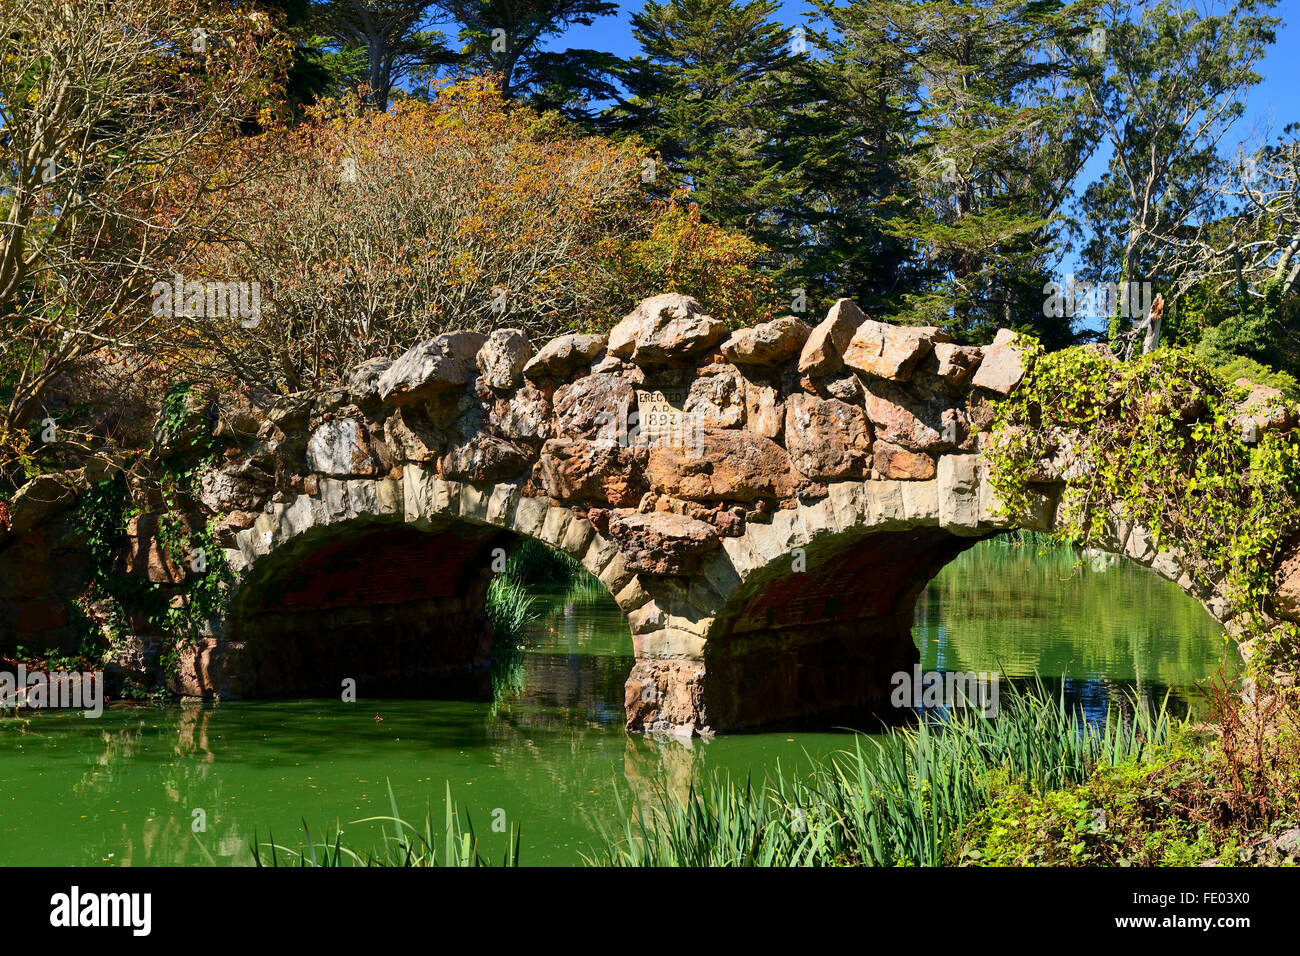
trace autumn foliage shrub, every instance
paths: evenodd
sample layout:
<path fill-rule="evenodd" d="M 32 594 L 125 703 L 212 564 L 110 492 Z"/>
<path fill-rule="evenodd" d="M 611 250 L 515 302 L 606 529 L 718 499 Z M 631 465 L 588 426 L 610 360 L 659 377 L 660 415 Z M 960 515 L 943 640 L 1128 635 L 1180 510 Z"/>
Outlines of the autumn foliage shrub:
<path fill-rule="evenodd" d="M 692 293 L 722 318 L 735 319 L 758 308 L 763 283 L 756 270 L 760 246 L 701 222 L 694 210 L 652 201 L 643 180 L 650 160 L 635 140 L 615 141 L 577 134 L 559 117 L 505 101 L 489 81 L 475 79 L 443 87 L 430 102 L 404 98 L 385 114 L 362 111 L 357 102 L 330 102 L 296 128 L 266 135 L 262 148 L 278 159 L 274 173 L 245 183 L 240 218 L 230 238 L 209 245 L 210 273 L 260 283 L 263 316 L 253 329 L 228 320 L 209 321 L 201 328 L 206 357 L 244 380 L 291 390 L 338 379 L 356 362 L 377 355 L 396 355 L 420 340 L 451 329 L 524 328 L 538 344 L 561 330 L 607 328 L 643 297 L 665 291 Z"/>
<path fill-rule="evenodd" d="M 233 217 L 226 210 L 232 171 L 254 174 L 259 164 L 241 150 L 279 96 L 293 48 L 268 12 L 214 0 L 115 0 L 111 3 L 48 3 L 0 2 L 0 484 L 20 478 L 24 458 L 49 452 L 52 442 L 31 442 L 28 428 L 48 416 L 47 393 L 58 380 L 73 376 L 101 351 L 120 346 L 146 356 L 172 328 L 157 328 L 150 310 L 150 288 L 160 276 L 190 271 L 190 257 L 203 237 L 224 236 Z M 79 424 L 59 418 L 61 439 L 75 435 Z"/>
<path fill-rule="evenodd" d="M 710 314 L 735 328 L 775 317 L 779 303 L 774 278 L 761 267 L 766 247 L 745 235 L 703 221 L 699 205 L 690 202 L 687 193 L 656 203 L 653 223 L 647 236 L 612 244 L 609 253 L 619 285 L 629 298 L 648 291 L 677 291 L 696 296 Z"/>

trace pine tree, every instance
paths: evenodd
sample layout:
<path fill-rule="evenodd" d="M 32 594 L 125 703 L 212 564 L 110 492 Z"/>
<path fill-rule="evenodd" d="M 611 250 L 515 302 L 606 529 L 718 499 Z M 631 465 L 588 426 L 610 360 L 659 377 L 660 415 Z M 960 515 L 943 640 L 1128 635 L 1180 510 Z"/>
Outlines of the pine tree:
<path fill-rule="evenodd" d="M 895 36 L 891 22 L 874 4 L 837 5 L 836 0 L 815 0 L 808 40 L 818 55 L 805 57 L 801 67 L 806 93 L 799 122 L 802 135 L 797 147 L 803 150 L 796 213 L 807 238 L 799 256 L 799 270 L 822 301 L 848 295 L 871 314 L 888 315 L 901 307 L 905 295 L 920 288 L 922 281 L 907 243 L 884 230 L 885 222 L 903 214 L 906 183 L 902 165 L 915 130 L 915 84 L 908 71 L 907 47 Z"/>
<path fill-rule="evenodd" d="M 899 161 L 902 212 L 884 223 L 884 232 L 910 247 L 917 286 L 894 320 L 944 326 L 964 341 L 987 341 L 998 326 L 1029 329 L 1054 346 L 1069 344 L 1075 335 L 1069 317 L 1045 317 L 1043 288 L 1055 256 L 1060 214 L 1077 173 L 1095 145 L 1094 128 L 1084 110 L 1075 71 L 1088 66 L 1083 52 L 1091 27 L 1091 8 L 1083 3 L 1066 6 L 1051 0 L 1026 5 L 1008 0 L 986 0 L 948 5 L 897 1 L 851 5 L 842 25 L 865 47 L 889 51 L 908 78 L 900 86 L 901 107 L 912 122 L 902 132 L 907 145 Z"/>
<path fill-rule="evenodd" d="M 744 230 L 777 250 L 789 249 L 797 239 L 790 234 L 787 213 L 792 189 L 790 156 L 783 144 L 792 137 L 798 92 L 789 30 L 771 19 L 779 4 L 774 0 L 670 0 L 650 3 L 631 18 L 634 34 L 643 52 L 630 60 L 624 79 L 629 94 L 609 118 L 617 129 L 637 134 L 662 160 L 664 169 L 654 182 L 662 194 L 688 187 L 707 221 Z"/>
<path fill-rule="evenodd" d="M 525 100 L 542 109 L 560 109 L 579 120 L 590 120 L 593 115 L 592 102 L 612 100 L 617 92 L 613 82 L 621 67 L 621 59 L 601 51 L 573 48 L 553 52 L 542 48 L 548 38 L 560 36 L 573 26 L 586 26 L 617 12 L 617 4 L 598 0 L 437 0 L 437 5 L 458 24 L 463 45 L 456 65 L 471 73 L 494 73 L 499 77 L 500 89 L 506 98 Z"/>

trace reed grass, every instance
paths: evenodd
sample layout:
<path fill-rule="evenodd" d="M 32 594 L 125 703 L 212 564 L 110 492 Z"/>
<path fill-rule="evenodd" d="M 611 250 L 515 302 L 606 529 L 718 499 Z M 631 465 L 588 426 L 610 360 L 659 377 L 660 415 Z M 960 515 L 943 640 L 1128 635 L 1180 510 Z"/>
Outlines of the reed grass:
<path fill-rule="evenodd" d="M 342 843 L 342 830 L 337 827 L 332 842 L 328 839 L 319 845 L 313 840 L 310 827 L 303 821 L 306 849 L 295 849 L 276 844 L 272 835 L 267 843 L 259 843 L 255 837 L 251 848 L 255 866 L 260 867 L 347 867 L 458 867 L 517 866 L 519 861 L 519 831 L 512 825 L 507 836 L 507 847 L 498 864 L 481 852 L 472 822 L 466 813 L 462 826 L 460 810 L 453 801 L 448 782 L 444 802 L 443 824 L 440 835 L 434 823 L 435 814 L 432 805 L 427 810 L 423 821 L 418 825 L 405 820 L 400 813 L 390 782 L 388 787 L 391 815 L 368 817 L 353 822 L 348 826 L 381 823 L 381 842 L 378 848 L 359 850 Z"/>
<path fill-rule="evenodd" d="M 504 698 L 522 691 L 524 683 L 524 651 L 528 629 L 535 623 L 539 616 L 535 598 L 516 576 L 516 572 L 507 564 L 506 570 L 494 576 L 489 585 L 486 606 L 487 615 L 493 631 L 493 659 L 491 673 L 494 712 Z"/>
<path fill-rule="evenodd" d="M 817 764 L 808 776 L 790 777 L 778 769 L 763 787 L 714 774 L 693 785 L 684 798 L 663 788 L 649 807 L 623 814 L 622 833 L 602 834 L 603 844 L 584 857 L 589 864 L 622 866 L 939 865 L 953 862 L 967 822 L 990 801 L 994 771 L 1007 770 L 1041 793 L 1085 781 L 1096 766 L 1141 759 L 1169 740 L 1170 722 L 1165 706 L 1153 711 L 1135 699 L 1127 716 L 1113 710 L 1104 725 L 1090 724 L 1059 697 L 1047 695 L 1039 682 L 1034 689 L 1012 694 L 996 720 L 985 720 L 967 710 L 955 710 L 941 720 L 893 730 L 878 738 L 858 736 L 851 747 Z"/>
<path fill-rule="evenodd" d="M 493 629 L 494 640 L 499 643 L 503 642 L 518 643 L 522 641 L 529 626 L 538 618 L 534 609 L 535 599 L 523 584 L 506 573 L 495 575 L 489 584 L 487 600 L 487 614 Z"/>

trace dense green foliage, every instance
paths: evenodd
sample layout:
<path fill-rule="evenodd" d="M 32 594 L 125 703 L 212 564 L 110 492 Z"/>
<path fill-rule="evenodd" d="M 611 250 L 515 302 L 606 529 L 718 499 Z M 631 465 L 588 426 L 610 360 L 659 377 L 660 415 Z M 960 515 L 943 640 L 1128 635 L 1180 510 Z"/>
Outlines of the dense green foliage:
<path fill-rule="evenodd" d="M 1264 283 L 1259 298 L 1242 293 L 1230 298 L 1222 295 L 1189 296 L 1191 307 L 1183 323 L 1189 327 L 1185 338 L 1195 342 L 1195 352 L 1215 366 L 1231 381 L 1239 377 L 1280 388 L 1295 397 L 1299 391 L 1295 376 L 1300 373 L 1300 350 L 1295 346 L 1300 332 L 1300 312 L 1293 297 L 1286 295 L 1286 281 L 1272 277 Z"/>
<path fill-rule="evenodd" d="M 1095 67 L 1079 50 L 1094 20 L 1090 4 L 1021 3 L 993 0 L 971 4 L 858 3 L 840 7 L 826 2 L 818 7 L 833 29 L 829 42 L 836 72 L 825 82 L 832 103 L 867 74 L 884 87 L 893 110 L 891 138 L 906 145 L 898 155 L 881 157 L 892 167 L 900 200 L 880 227 L 910 251 L 911 281 L 890 319 L 908 324 L 940 325 L 963 341 L 987 342 L 998 327 L 1028 327 L 1054 348 L 1071 343 L 1076 331 L 1069 317 L 1044 315 L 1042 290 L 1055 264 L 1060 214 L 1082 165 L 1095 147 L 1094 129 L 1077 78 Z"/>
<path fill-rule="evenodd" d="M 1250 637 L 1267 637 L 1266 653 L 1253 659 L 1262 663 L 1294 656 L 1296 628 L 1272 620 L 1268 600 L 1279 552 L 1300 518 L 1300 446 L 1294 433 L 1259 429 L 1255 445 L 1245 442 L 1237 404 L 1245 391 L 1224 381 L 1194 354 L 1166 348 L 1121 364 L 1090 349 L 1076 348 L 1048 354 L 1032 342 L 1026 350 L 1027 376 L 1018 389 L 997 407 L 989 453 L 993 466 L 991 479 L 1009 514 L 1029 514 L 1035 508 L 1034 478 L 1043 474 L 1043 462 L 1067 483 L 1056 517 L 1061 539 L 1081 543 L 1101 537 L 1118 516 L 1149 531 L 1156 550 L 1182 547 L 1193 584 L 1207 594 L 1217 590 L 1228 600 L 1232 614 Z"/>
<path fill-rule="evenodd" d="M 90 591 L 81 602 L 84 629 L 91 640 L 103 643 L 97 666 L 104 662 L 103 654 L 129 633 L 128 622 L 133 619 L 146 621 L 151 631 L 172 638 L 162 652 L 161 663 L 166 674 L 174 676 L 182 648 L 195 642 L 209 623 L 223 614 L 227 590 L 235 578 L 214 538 L 215 517 L 203 527 L 191 528 L 185 516 L 194 512 L 193 485 L 203 466 L 211 460 L 214 446 L 210 422 L 200 416 L 201 425 L 194 426 L 193 386 L 187 383 L 168 390 L 160 416 L 157 440 L 174 448 L 156 475 L 146 477 L 120 472 L 88 489 L 77 502 L 77 526 L 91 561 L 93 576 Z M 179 583 L 152 581 L 146 573 L 124 574 L 122 548 L 133 519 L 140 519 L 143 510 L 137 503 L 153 494 L 160 498 L 166 509 L 157 514 L 156 539 L 166 565 L 178 575 Z M 143 692 L 146 688 L 127 688 L 128 692 Z"/>
<path fill-rule="evenodd" d="M 709 223 L 739 230 L 768 250 L 761 267 L 794 303 L 802 292 L 812 313 L 845 294 L 884 319 L 948 327 L 960 340 L 984 342 L 998 326 L 1032 331 L 1049 348 L 1064 347 L 1110 322 L 1112 335 L 1128 324 L 1129 316 L 1043 314 L 1043 289 L 1072 247 L 1081 253 L 1083 277 L 1096 281 L 1151 281 L 1166 297 L 1170 331 L 1183 342 L 1195 301 L 1202 278 L 1220 275 L 1243 246 L 1235 237 L 1258 204 L 1232 192 L 1233 168 L 1220 151 L 1259 78 L 1258 63 L 1275 39 L 1274 0 L 1224 0 L 1193 12 L 1166 1 L 1134 8 L 1104 0 L 1019 2 L 978 0 L 952 4 L 820 0 L 793 26 L 771 0 L 654 0 L 630 17 L 638 51 L 626 60 L 580 47 L 550 50 L 542 40 L 604 20 L 615 8 L 598 0 L 537 4 L 460 3 L 456 0 L 344 4 L 331 2 L 282 4 L 299 51 L 313 51 L 314 31 L 332 36 L 335 61 L 356 60 L 320 91 L 336 94 L 364 80 L 391 96 L 425 96 L 425 77 L 494 72 L 504 94 L 620 137 L 633 134 L 658 157 L 646 190 L 662 198 L 685 186 Z M 1205 350 L 1280 368 L 1275 327 L 1262 340 L 1246 310 L 1236 310 Z M 1252 250 L 1288 245 L 1289 226 L 1268 203 L 1264 233 Z M 1283 264 L 1249 261 L 1243 280 L 1257 289 Z M 1093 182 L 1081 179 L 1086 162 L 1101 146 L 1111 155 Z M 370 32 L 354 26 L 360 8 L 369 9 Z M 455 51 L 433 25 L 463 41 Z M 299 6 L 318 11 L 315 19 L 300 17 Z"/>

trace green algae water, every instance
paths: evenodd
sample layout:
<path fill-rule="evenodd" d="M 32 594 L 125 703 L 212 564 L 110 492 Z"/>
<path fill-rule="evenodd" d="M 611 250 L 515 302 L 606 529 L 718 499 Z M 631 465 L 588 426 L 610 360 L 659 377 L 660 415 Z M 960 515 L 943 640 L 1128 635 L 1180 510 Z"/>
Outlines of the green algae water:
<path fill-rule="evenodd" d="M 493 702 L 443 700 L 263 701 L 111 708 L 100 719 L 50 712 L 0 721 L 0 865 L 248 865 L 254 841 L 302 849 L 304 820 L 317 838 L 342 828 L 344 842 L 361 849 L 379 841 L 378 824 L 352 822 L 390 813 L 389 785 L 403 816 L 417 823 L 431 806 L 440 830 L 447 783 L 462 815 L 469 815 L 486 853 L 499 858 L 507 839 L 492 823 L 519 826 L 523 864 L 576 864 L 601 831 L 619 830 L 618 804 L 647 797 L 663 784 L 684 791 L 695 774 L 719 768 L 757 780 L 779 764 L 787 773 L 848 743 L 845 732 L 773 732 L 681 741 L 629 736 L 623 732 L 623 682 L 632 664 L 631 638 L 614 602 L 588 582 L 561 594 L 539 595 L 540 617 L 522 658 Z M 1130 564 L 1079 563 L 1070 551 L 1043 553 L 997 539 L 977 545 L 945 568 L 918 601 L 914 634 L 926 670 L 997 671 L 1014 679 L 1038 676 L 1092 716 L 1104 715 L 1108 702 L 1131 691 L 1158 702 L 1168 694 L 1177 709 L 1197 708 L 1197 684 L 1217 672 L 1227 649 L 1220 627 L 1176 586 Z"/>

